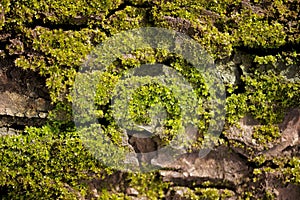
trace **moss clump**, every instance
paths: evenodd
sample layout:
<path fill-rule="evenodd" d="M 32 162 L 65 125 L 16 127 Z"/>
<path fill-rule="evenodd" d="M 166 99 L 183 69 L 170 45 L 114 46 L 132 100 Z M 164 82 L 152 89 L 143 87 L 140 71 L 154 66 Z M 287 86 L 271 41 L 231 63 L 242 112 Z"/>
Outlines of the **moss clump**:
<path fill-rule="evenodd" d="M 48 125 L 41 128 L 27 128 L 25 132 L 21 135 L 0 138 L 0 146 L 1 156 L 0 169 L 1 181 L 0 185 L 1 189 L 1 197 L 4 199 L 32 199 L 37 197 L 37 196 L 50 199 L 75 199 L 88 194 L 88 188 L 82 181 L 100 177 L 105 173 L 101 165 L 84 147 L 74 130 L 61 131 L 58 126 L 52 126 Z"/>
<path fill-rule="evenodd" d="M 139 173 L 129 174 L 128 178 L 129 186 L 135 188 L 139 193 L 139 197 L 146 197 L 151 200 L 160 199 L 165 197 L 165 190 L 169 187 L 169 183 L 164 181 L 158 176 L 157 172 L 151 172 L 149 173 L 141 174 Z"/>
<path fill-rule="evenodd" d="M 253 134 L 252 137 L 256 140 L 258 144 L 266 144 L 275 140 L 279 138 L 280 136 L 279 128 L 277 126 L 273 125 L 265 125 L 258 127 L 254 128 Z"/>
<path fill-rule="evenodd" d="M 288 182 L 294 183 L 298 185 L 300 185 L 300 159 L 297 157 L 293 157 L 290 159 L 288 159 L 288 163 L 287 161 L 286 166 L 283 170 L 286 177 L 285 181 Z"/>
<path fill-rule="evenodd" d="M 299 92 L 300 85 L 299 82 L 295 82 L 288 80 L 281 75 L 277 75 L 270 71 L 261 73 L 262 72 L 256 71 L 254 76 L 246 76 L 242 77 L 243 81 L 245 85 L 245 92 L 238 94 L 233 94 L 227 98 L 227 118 L 230 123 L 236 121 L 247 113 L 249 113 L 257 119 L 264 125 L 269 125 L 279 123 L 283 120 L 283 115 L 287 109 L 299 106 L 300 93 Z"/>

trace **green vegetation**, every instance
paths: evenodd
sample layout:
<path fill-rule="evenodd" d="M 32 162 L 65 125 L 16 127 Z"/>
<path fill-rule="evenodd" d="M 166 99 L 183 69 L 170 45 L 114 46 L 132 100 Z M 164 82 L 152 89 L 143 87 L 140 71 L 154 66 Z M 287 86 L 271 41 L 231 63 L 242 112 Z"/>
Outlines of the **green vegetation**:
<path fill-rule="evenodd" d="M 252 136 L 256 141 L 257 139 L 257 143 L 264 144 L 269 143 L 267 142 L 271 142 L 275 139 L 278 139 L 280 137 L 279 128 L 274 125 L 272 125 L 267 126 L 262 126 L 257 128 L 256 127 Z"/>
<path fill-rule="evenodd" d="M 23 135 L 8 137 L 1 137 L 1 161 L 0 165 L 1 183 L 1 199 L 14 199 L 18 198 L 23 199 L 33 199 L 38 196 L 49 199 L 74 199 L 87 194 L 86 187 L 83 182 L 94 177 L 101 176 L 102 168 L 88 152 L 84 148 L 75 132 L 71 130 L 61 131 L 58 127 L 54 127 L 49 125 L 42 128 L 27 128 Z"/>
<path fill-rule="evenodd" d="M 93 196 L 88 184 L 89 180 L 95 179 L 102 180 L 115 171 L 103 165 L 86 150 L 72 120 L 71 104 L 74 100 L 71 95 L 76 75 L 78 71 L 94 47 L 120 31 L 143 27 L 163 27 L 185 33 L 201 44 L 217 63 L 228 63 L 239 51 L 248 54 L 251 66 L 244 66 L 243 60 L 235 63 L 235 67 L 240 68 L 238 83 L 225 83 L 228 94 L 226 100 L 226 127 L 236 124 L 244 115 L 249 114 L 259 121 L 262 126 L 255 131 L 253 138 L 264 144 L 271 142 L 280 137 L 278 126 L 286 110 L 300 106 L 300 81 L 299 76 L 300 54 L 299 47 L 300 39 L 299 18 L 300 8 L 298 0 L 275 0 L 255 1 L 231 0 L 218 1 L 196 0 L 192 1 L 180 0 L 173 1 L 157 0 L 104 0 L 62 0 L 2 0 L 0 4 L 0 53 L 1 59 L 12 58 L 17 66 L 23 69 L 36 71 L 45 78 L 52 102 L 55 108 L 50 115 L 48 124 L 40 128 L 30 127 L 21 135 L 0 137 L 0 194 L 2 199 L 74 199 Z M 209 95 L 203 77 L 181 57 L 162 50 L 148 49 L 128 52 L 131 56 L 119 57 L 104 74 L 105 84 L 99 85 L 95 102 L 97 109 L 96 115 L 105 134 L 116 144 L 121 146 L 120 130 L 114 120 L 110 100 L 112 90 L 125 71 L 147 63 L 160 63 L 170 66 L 181 73 L 194 87 L 198 97 L 209 101 Z M 170 131 L 161 137 L 166 143 L 176 135 L 173 131 L 180 128 L 180 109 L 169 88 L 148 84 L 138 90 L 130 108 L 131 117 L 141 124 L 150 122 L 145 110 L 164 99 L 168 99 L 168 103 L 162 105 L 168 112 L 166 123 Z M 163 198 L 170 184 L 159 179 L 156 174 L 127 174 L 128 185 L 137 189 L 140 196 L 157 199 Z M 281 160 L 276 170 L 283 173 L 286 182 L 300 184 L 300 161 L 298 156 Z M 191 191 L 190 199 L 219 199 L 226 198 L 215 188 L 199 188 Z M 99 199 L 127 199 L 125 192 L 103 187 Z M 211 118 L 208 110 L 197 110 L 204 120 L 195 123 L 201 131 L 206 130 Z M 256 157 L 258 169 L 265 160 L 260 157 Z M 250 198 L 253 194 L 246 191 L 244 196 Z M 86 115 L 86 122 L 91 119 Z"/>

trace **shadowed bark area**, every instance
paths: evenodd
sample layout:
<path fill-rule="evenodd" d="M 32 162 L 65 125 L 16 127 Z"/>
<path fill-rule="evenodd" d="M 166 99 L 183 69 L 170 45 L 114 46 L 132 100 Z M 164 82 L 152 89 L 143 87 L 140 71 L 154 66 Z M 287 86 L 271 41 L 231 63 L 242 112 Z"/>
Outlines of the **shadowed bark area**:
<path fill-rule="evenodd" d="M 18 132 L 24 130 L 25 126 L 40 126 L 46 122 L 46 118 L 48 113 L 51 107 L 50 102 L 51 102 L 48 90 L 45 86 L 45 79 L 41 77 L 38 73 L 28 70 L 24 70 L 15 66 L 12 59 L 2 59 L 0 63 L 1 66 L 0 71 L 0 119 L 1 134 L 12 134 L 16 131 Z"/>

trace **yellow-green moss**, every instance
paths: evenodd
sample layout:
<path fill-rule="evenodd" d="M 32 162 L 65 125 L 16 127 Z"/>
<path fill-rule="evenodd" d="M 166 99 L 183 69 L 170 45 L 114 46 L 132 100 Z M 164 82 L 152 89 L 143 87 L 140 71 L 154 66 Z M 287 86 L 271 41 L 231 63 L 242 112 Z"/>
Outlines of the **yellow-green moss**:
<path fill-rule="evenodd" d="M 22 68 L 37 71 L 46 78 L 46 85 L 50 92 L 51 98 L 57 109 L 53 114 L 49 125 L 39 128 L 28 128 L 23 136 L 1 137 L 1 176 L 0 187 L 9 190 L 7 198 L 13 197 L 28 198 L 32 197 L 73 199 L 77 196 L 62 186 L 67 183 L 84 196 L 87 192 L 85 187 L 80 185 L 80 179 L 85 178 L 90 170 L 97 175 L 104 168 L 85 151 L 70 120 L 70 103 L 72 99 L 68 93 L 72 88 L 77 71 L 91 50 L 97 45 L 120 31 L 146 26 L 164 27 L 185 33 L 197 41 L 217 60 L 229 60 L 238 50 L 249 54 L 251 66 L 247 68 L 241 67 L 243 75 L 239 85 L 227 83 L 228 95 L 226 102 L 227 111 L 226 116 L 227 125 L 237 124 L 239 119 L 246 114 L 250 114 L 261 122 L 262 127 L 255 131 L 253 137 L 263 143 L 270 142 L 279 137 L 276 124 L 281 122 L 285 110 L 292 107 L 299 107 L 300 97 L 300 88 L 299 79 L 292 80 L 280 75 L 280 66 L 297 71 L 300 62 L 299 43 L 300 39 L 299 28 L 299 17 L 300 9 L 298 0 L 250 1 L 235 0 L 215 1 L 194 1 L 178 0 L 174 1 L 156 0 L 135 0 L 123 1 L 119 0 L 101 1 L 66 0 L 62 1 L 50 0 L 2 0 L 0 4 L 0 25 L 1 35 L 9 35 L 0 39 L 0 47 L 1 57 L 8 57 L 14 59 L 17 66 Z M 120 58 L 115 64 L 126 70 L 145 63 L 164 62 L 168 56 L 168 52 L 148 50 L 133 52 L 133 58 Z M 133 175 L 131 184 L 148 197 L 154 196 L 163 197 L 166 185 L 153 174 L 145 175 Z M 114 71 L 106 74 L 107 84 L 99 88 L 96 104 L 105 106 L 109 101 L 109 92 L 121 75 Z M 286 181 L 299 184 L 299 158 L 292 158 L 285 161 L 277 161 L 286 164 L 278 168 L 287 176 Z M 112 122 L 104 131 L 112 137 L 115 143 L 120 143 L 119 131 L 109 110 L 98 108 L 97 117 Z M 185 75 L 192 83 L 200 97 L 207 97 L 207 90 L 203 87 L 203 80 L 191 70 L 185 70 Z M 218 199 L 217 189 L 198 189 L 198 194 L 191 190 L 191 198 L 205 198 Z M 171 66 L 177 70 L 188 63 L 177 57 L 172 57 Z M 253 159 L 258 165 L 265 162 L 266 158 L 259 156 Z M 59 109 L 66 111 L 68 115 L 55 116 Z M 254 194 L 247 192 L 245 198 L 253 198 Z M 199 125 L 205 130 L 206 121 Z M 102 198 L 108 198 L 104 190 Z M 122 193 L 115 198 L 123 198 Z M 11 41 L 18 41 L 15 45 Z"/>

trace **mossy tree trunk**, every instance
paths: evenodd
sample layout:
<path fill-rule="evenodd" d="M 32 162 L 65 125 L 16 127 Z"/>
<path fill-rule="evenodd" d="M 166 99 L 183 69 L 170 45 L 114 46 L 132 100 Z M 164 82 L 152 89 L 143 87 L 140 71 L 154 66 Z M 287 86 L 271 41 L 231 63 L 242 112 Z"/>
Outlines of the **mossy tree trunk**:
<path fill-rule="evenodd" d="M 1 0 L 0 6 L 0 134 L 5 136 L 0 137 L 0 196 L 4 199 L 20 198 L 105 199 L 113 198 L 146 199 L 296 199 L 300 196 L 300 156 L 299 151 L 300 139 L 300 17 L 300 0 L 268 0 L 260 1 L 236 0 L 212 1 L 208 0 L 190 1 L 178 0 L 174 1 L 120 0 L 99 1 L 67 0 L 63 1 L 47 0 Z M 119 32 L 147 26 L 166 28 L 186 34 L 202 45 L 205 50 L 212 56 L 226 86 L 226 122 L 222 133 L 214 149 L 204 158 L 199 158 L 195 153 L 185 154 L 174 163 L 156 172 L 145 174 L 134 174 L 117 171 L 104 166 L 88 152 L 82 144 L 74 126 L 71 107 L 72 99 L 70 92 L 74 84 L 75 76 L 86 57 L 97 45 Z M 128 56 L 121 57 L 115 65 L 121 68 L 143 63 L 151 53 L 138 57 L 134 52 Z M 111 134 L 119 131 L 111 121 L 111 117 L 102 117 L 100 124 Z M 135 150 L 143 152 L 148 144 L 146 140 L 136 144 Z M 109 113 L 108 103 L 102 105 L 100 111 Z M 155 58 L 163 61 L 176 64 L 178 60 Z"/>

